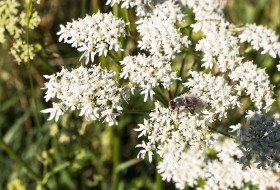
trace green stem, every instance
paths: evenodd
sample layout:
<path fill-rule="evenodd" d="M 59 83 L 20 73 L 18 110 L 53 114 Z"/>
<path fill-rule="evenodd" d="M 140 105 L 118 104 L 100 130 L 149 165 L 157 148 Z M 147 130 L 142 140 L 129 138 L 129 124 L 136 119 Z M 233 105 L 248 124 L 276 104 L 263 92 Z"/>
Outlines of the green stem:
<path fill-rule="evenodd" d="M 65 185 L 65 189 L 72 190 L 78 189 L 77 188 L 75 185 L 75 184 L 71 178 L 68 172 L 64 170 L 61 170 L 60 173 L 61 179 L 59 180 L 55 177 L 55 181 L 58 181 L 58 185 L 64 185 L 65 182 L 63 181 L 67 181 L 67 183 Z M 61 155 L 62 151 L 60 150 L 59 145 L 57 138 L 53 137 L 52 140 L 52 146 L 54 149 L 54 158 L 56 162 L 57 165 L 62 165 L 63 161 L 63 156 Z M 56 189 L 59 189 L 59 186 L 57 186 Z M 55 174 L 53 175 L 55 176 Z M 46 179 L 46 176 L 45 177 Z"/>
<path fill-rule="evenodd" d="M 127 8 L 125 7 L 123 8 L 122 9 L 122 14 L 123 18 L 126 23 L 129 23 L 127 26 L 130 33 L 132 32 L 131 25 L 128 14 Z"/>
<path fill-rule="evenodd" d="M 116 17 L 118 17 L 118 3 L 115 3 L 113 6 L 113 15 Z"/>
<path fill-rule="evenodd" d="M 162 190 L 163 188 L 163 184 L 161 176 L 158 172 L 157 170 L 156 177 L 156 190 Z M 160 156 L 158 154 L 157 157 L 157 166 L 158 164 L 161 160 Z"/>
<path fill-rule="evenodd" d="M 0 144 L 6 152 L 20 164 L 26 169 L 28 173 L 33 179 L 37 181 L 38 184 L 42 184 L 42 182 L 39 176 L 29 167 L 27 163 L 23 161 L 21 157 L 20 157 L 6 144 L 2 138 L 1 136 L 0 138 Z"/>
<path fill-rule="evenodd" d="M 183 60 L 179 73 L 179 77 L 182 77 L 182 73 L 184 69 L 185 62 L 186 54 L 184 54 L 183 59 Z M 178 80 L 177 79 L 176 87 L 174 95 L 174 97 L 176 97 L 178 93 L 179 84 L 182 83 Z"/>
<path fill-rule="evenodd" d="M 136 38 L 135 40 L 135 36 L 134 33 L 132 29 L 132 24 L 129 19 L 127 8 L 122 8 L 122 15 L 123 21 L 124 19 L 126 23 L 130 23 L 126 26 L 128 27 L 128 31 L 132 40 L 134 43 L 136 47 L 137 52 L 140 52 L 140 50 L 137 46 L 137 43 L 138 45 Z"/>
<path fill-rule="evenodd" d="M 97 148 L 96 149 L 92 143 L 92 146 L 90 146 L 90 150 L 92 154 L 92 159 L 93 163 L 96 167 L 97 172 L 101 177 L 101 190 L 108 190 L 108 179 L 109 178 L 105 177 L 104 164 L 104 159 L 101 159 L 101 156 L 96 152 L 98 151 Z M 101 139 L 101 129 L 100 127 L 96 127 L 94 128 L 96 135 L 96 137 L 99 143 L 97 146 L 100 146 L 102 140 Z M 105 127 L 108 127 L 107 130 L 113 130 L 107 126 Z"/>
<path fill-rule="evenodd" d="M 81 10 L 82 8 L 81 13 L 81 17 L 85 17 L 86 9 L 86 4 L 87 0 L 82 0 Z"/>
<path fill-rule="evenodd" d="M 233 139 L 236 140 L 236 137 L 227 133 L 224 132 L 212 127 L 208 126 L 208 128 L 212 131 L 214 131 L 221 134 L 225 136 Z"/>
<path fill-rule="evenodd" d="M 154 97 L 166 107 L 168 107 L 168 103 L 167 105 L 166 103 L 162 98 L 162 97 L 157 94 L 155 94 Z"/>
<path fill-rule="evenodd" d="M 119 171 L 117 169 L 118 165 L 119 167 L 120 159 L 119 151 L 120 145 L 120 130 L 121 124 L 120 122 L 123 120 L 119 119 L 118 118 L 119 122 L 119 124 L 113 126 L 111 132 L 112 130 L 112 140 L 113 156 L 113 173 L 112 180 L 113 184 L 112 186 L 114 190 L 117 189 L 118 189 L 119 181 Z"/>
<path fill-rule="evenodd" d="M 151 110 L 123 110 L 122 113 L 127 114 L 141 114 L 150 113 L 153 111 Z"/>
<path fill-rule="evenodd" d="M 38 126 L 40 135 L 42 139 L 42 142 L 43 148 L 47 154 L 47 159 L 49 159 L 49 157 L 47 149 L 43 139 L 44 139 L 44 136 L 42 131 L 42 127 L 39 115 L 39 110 L 38 108 L 35 94 L 33 81 L 31 67 L 30 52 L 29 52 L 30 50 L 29 45 L 30 47 L 29 32 L 29 26 L 30 20 L 32 16 L 33 12 L 33 4 L 32 0 L 29 0 L 28 9 L 27 9 L 26 28 L 26 39 L 27 47 L 28 65 L 28 71 L 29 79 L 31 90 L 32 97 L 34 109 L 35 114 L 35 118 L 37 125 Z M 47 167 L 47 164 L 44 164 L 44 175 L 45 175 Z M 52 166 L 51 169 L 52 170 L 53 170 Z"/>
<path fill-rule="evenodd" d="M 160 102 L 164 104 L 165 107 L 168 107 L 169 102 L 167 98 L 165 97 L 163 93 L 160 89 L 161 88 L 156 88 L 154 89 L 155 95 L 155 96 Z"/>
<path fill-rule="evenodd" d="M 120 65 L 119 60 L 118 62 L 119 59 L 110 52 L 108 52 L 109 58 L 110 56 L 112 60 L 119 65 Z"/>
<path fill-rule="evenodd" d="M 39 54 L 36 54 L 37 57 L 42 61 L 43 65 L 44 67 L 45 65 L 45 68 L 49 70 L 52 74 L 56 73 L 56 71 L 53 67 L 49 65 L 48 60 L 46 58 Z"/>
<path fill-rule="evenodd" d="M 30 51 L 29 47 L 30 43 L 29 38 L 29 23 L 32 16 L 32 12 L 33 6 L 32 0 L 29 0 L 29 4 L 27 12 L 27 16 L 26 35 L 27 51 L 28 61 L 28 71 L 29 79 L 31 90 L 32 98 L 35 109 L 34 112 L 35 112 L 35 116 L 36 122 L 39 128 L 39 130 L 41 137 L 43 139 L 44 135 L 43 137 L 41 122 L 40 121 L 39 112 L 38 108 L 35 94 L 33 81 L 31 68 Z M 45 151 L 46 149 L 46 147 L 42 140 L 42 144 L 43 144 Z"/>
<path fill-rule="evenodd" d="M 93 0 L 93 4 L 92 2 L 93 6 L 93 13 L 97 13 L 100 9 L 99 2 L 99 0 Z"/>

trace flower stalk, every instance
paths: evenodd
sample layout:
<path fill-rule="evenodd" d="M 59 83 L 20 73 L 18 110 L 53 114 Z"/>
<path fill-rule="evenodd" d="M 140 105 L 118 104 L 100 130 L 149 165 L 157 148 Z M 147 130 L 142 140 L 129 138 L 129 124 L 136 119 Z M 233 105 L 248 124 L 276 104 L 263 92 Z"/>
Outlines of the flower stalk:
<path fill-rule="evenodd" d="M 42 182 L 40 176 L 37 175 L 28 165 L 17 153 L 15 153 L 9 145 L 5 143 L 1 136 L 0 137 L 0 144 L 5 151 L 14 159 L 27 170 L 27 172 L 38 184 L 42 184 Z"/>

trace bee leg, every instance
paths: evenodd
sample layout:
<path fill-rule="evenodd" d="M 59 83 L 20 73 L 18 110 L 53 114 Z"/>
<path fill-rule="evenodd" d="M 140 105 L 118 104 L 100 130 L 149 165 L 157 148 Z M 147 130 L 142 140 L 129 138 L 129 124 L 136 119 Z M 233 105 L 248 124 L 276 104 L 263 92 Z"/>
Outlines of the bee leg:
<path fill-rule="evenodd" d="M 178 120 L 179 111 L 179 107 L 177 110 L 177 118 Z"/>
<path fill-rule="evenodd" d="M 194 115 L 195 111 L 195 107 L 193 106 L 191 107 L 187 107 L 187 108 L 192 115 Z"/>

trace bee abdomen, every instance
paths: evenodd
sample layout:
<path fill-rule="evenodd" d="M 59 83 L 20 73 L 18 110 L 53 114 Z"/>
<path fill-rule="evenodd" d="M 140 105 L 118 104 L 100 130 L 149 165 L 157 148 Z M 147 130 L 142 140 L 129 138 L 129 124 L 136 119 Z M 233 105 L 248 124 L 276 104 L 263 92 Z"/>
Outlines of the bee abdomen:
<path fill-rule="evenodd" d="M 199 100 L 195 97 L 191 96 L 187 96 L 185 97 L 186 107 L 192 107 L 198 105 Z"/>

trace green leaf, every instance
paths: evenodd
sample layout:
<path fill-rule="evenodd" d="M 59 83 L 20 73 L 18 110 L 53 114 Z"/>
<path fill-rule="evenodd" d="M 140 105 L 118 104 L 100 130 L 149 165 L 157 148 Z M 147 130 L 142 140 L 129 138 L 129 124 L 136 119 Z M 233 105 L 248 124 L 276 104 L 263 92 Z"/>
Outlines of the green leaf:
<path fill-rule="evenodd" d="M 129 160 L 118 165 L 115 170 L 118 172 L 126 169 L 132 166 L 137 164 L 143 160 L 141 159 L 131 159 L 133 160 Z"/>

